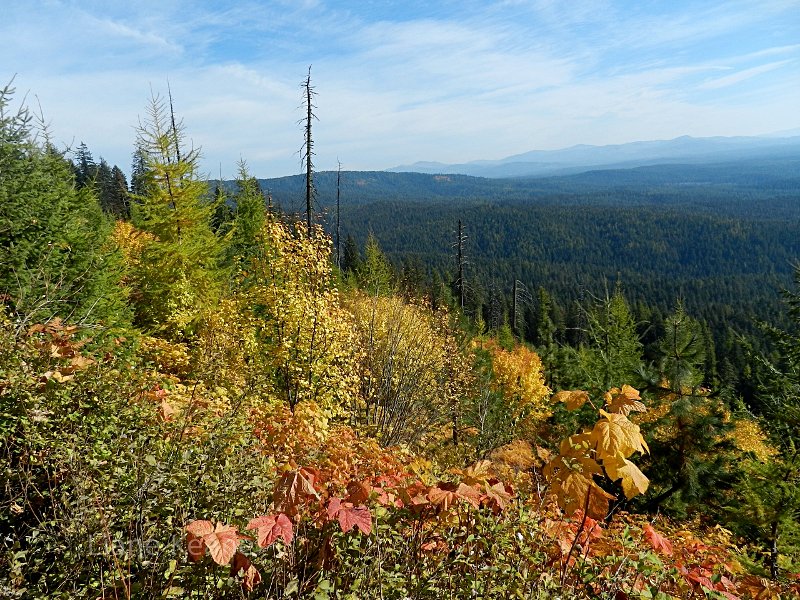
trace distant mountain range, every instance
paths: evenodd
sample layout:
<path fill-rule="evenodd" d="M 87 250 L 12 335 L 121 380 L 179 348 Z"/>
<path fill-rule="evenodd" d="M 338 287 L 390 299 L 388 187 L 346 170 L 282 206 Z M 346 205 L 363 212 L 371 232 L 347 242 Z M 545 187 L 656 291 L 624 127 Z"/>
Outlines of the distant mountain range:
<path fill-rule="evenodd" d="M 634 142 L 625 144 L 601 146 L 579 145 L 560 150 L 542 151 L 536 150 L 496 160 L 478 160 L 460 164 L 447 164 L 435 162 L 421 162 L 389 168 L 388 172 L 411 172 L 433 174 L 458 174 L 490 178 L 535 177 L 567 175 L 597 170 L 624 169 L 661 164 L 703 164 L 778 157 L 800 157 L 800 136 L 792 131 L 786 136 L 693 138 L 686 136 L 668 140 Z"/>

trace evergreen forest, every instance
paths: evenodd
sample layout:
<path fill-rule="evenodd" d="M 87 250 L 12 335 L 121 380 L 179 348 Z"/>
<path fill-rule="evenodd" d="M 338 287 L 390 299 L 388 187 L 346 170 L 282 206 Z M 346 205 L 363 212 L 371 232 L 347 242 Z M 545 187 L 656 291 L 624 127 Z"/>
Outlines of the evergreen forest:
<path fill-rule="evenodd" d="M 539 179 L 481 179 L 468 176 L 312 171 L 310 90 L 304 176 L 258 180 L 241 159 L 235 181 L 210 181 L 170 97 L 152 96 L 137 130 L 129 177 L 82 145 L 61 150 L 9 84 L 0 96 L 0 598 L 203 598 L 424 599 L 431 598 L 780 599 L 800 596 L 800 218 L 798 158 L 778 155 L 742 163 L 662 165 Z"/>

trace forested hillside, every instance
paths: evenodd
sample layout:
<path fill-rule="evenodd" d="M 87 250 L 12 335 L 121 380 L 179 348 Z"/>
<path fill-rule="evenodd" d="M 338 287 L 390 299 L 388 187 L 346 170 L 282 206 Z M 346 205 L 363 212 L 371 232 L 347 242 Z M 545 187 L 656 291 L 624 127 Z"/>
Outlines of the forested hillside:
<path fill-rule="evenodd" d="M 398 270 L 420 271 L 448 283 L 454 279 L 456 227 L 461 219 L 465 233 L 467 312 L 496 323 L 510 318 L 513 282 L 519 279 L 532 297 L 519 308 L 528 324 L 523 334 L 536 343 L 537 289 L 544 288 L 551 298 L 562 341 L 582 326 L 573 305 L 621 285 L 640 322 L 660 321 L 680 300 L 689 312 L 709 325 L 718 349 L 730 347 L 736 334 L 746 334 L 759 346 L 763 340 L 757 321 L 785 323 L 779 292 L 790 285 L 793 266 L 800 254 L 800 159 L 790 154 L 746 161 L 695 165 L 661 165 L 622 170 L 591 171 L 571 176 L 536 179 L 486 179 L 457 175 L 345 172 L 341 174 L 341 241 L 351 236 L 362 245 L 371 232 Z M 277 203 L 291 210 L 302 195 L 300 177 L 260 181 Z M 316 180 L 319 200 L 329 232 L 335 220 L 336 173 L 319 173 Z"/>
<path fill-rule="evenodd" d="M 800 594 L 800 455 L 796 446 L 800 416 L 800 297 L 795 288 L 781 301 L 777 286 L 790 283 L 791 263 L 799 254 L 793 178 L 777 165 L 714 196 L 705 182 L 693 190 L 663 182 L 668 173 L 649 169 L 643 175 L 663 181 L 612 190 L 575 180 L 488 183 L 467 178 L 345 173 L 342 249 L 311 214 L 294 214 L 303 197 L 270 181 L 265 191 L 242 160 L 235 182 L 210 187 L 170 100 L 153 96 L 138 129 L 130 188 L 118 168 L 95 164 L 85 145 L 73 154 L 58 151 L 7 87 L 0 95 L 0 591 L 7 598 L 292 598 L 334 599 L 543 598 L 792 598 Z M 717 352 L 709 324 L 729 310 L 732 326 L 754 331 L 756 316 L 766 317 L 757 349 L 731 331 Z M 459 245 L 468 261 L 462 280 L 447 272 L 459 218 L 468 228 Z M 503 296 L 515 279 L 524 280 L 535 300 L 528 305 Z M 331 174 L 318 174 L 318 200 L 331 211 Z M 387 193 L 381 201 L 353 192 L 379 184 Z"/>

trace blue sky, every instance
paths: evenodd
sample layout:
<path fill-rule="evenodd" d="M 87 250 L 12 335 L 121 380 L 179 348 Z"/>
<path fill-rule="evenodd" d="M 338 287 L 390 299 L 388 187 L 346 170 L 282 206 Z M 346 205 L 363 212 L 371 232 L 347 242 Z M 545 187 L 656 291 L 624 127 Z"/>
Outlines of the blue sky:
<path fill-rule="evenodd" d="M 128 171 L 137 120 L 144 115 L 151 91 L 164 94 L 169 80 L 177 109 L 194 144 L 202 147 L 202 169 L 211 176 L 233 176 L 237 160 L 244 157 L 255 176 L 268 177 L 300 173 L 301 82 L 311 64 L 319 121 L 314 125 L 318 169 L 334 169 L 339 159 L 345 169 L 382 169 L 419 160 L 451 162 L 499 158 L 536 149 L 556 149 L 578 144 L 609 144 L 692 135 L 756 135 L 800 128 L 800 0 L 649 1 L 557 0 L 350 2 L 319 0 L 236 1 L 138 0 L 125 2 L 90 0 L 1 0 L 3 17 L 0 21 L 0 83 L 14 77 L 19 99 L 27 92 L 29 103 L 40 103 L 54 139 L 63 147 L 85 142 L 93 153 Z"/>

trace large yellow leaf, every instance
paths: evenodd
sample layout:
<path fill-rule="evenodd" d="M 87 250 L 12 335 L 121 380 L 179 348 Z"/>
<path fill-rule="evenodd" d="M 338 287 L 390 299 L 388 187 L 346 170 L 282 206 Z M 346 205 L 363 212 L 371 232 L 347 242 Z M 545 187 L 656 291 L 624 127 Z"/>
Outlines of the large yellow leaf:
<path fill-rule="evenodd" d="M 556 481 L 552 489 L 557 498 L 559 504 L 566 513 L 571 514 L 578 510 L 586 509 L 588 515 L 596 519 L 603 519 L 607 515 L 609 500 L 615 498 L 603 490 L 589 478 L 582 474 L 575 471 L 568 470 L 563 478 Z"/>
<path fill-rule="evenodd" d="M 649 480 L 634 463 L 630 462 L 623 455 L 617 455 L 616 457 L 607 459 L 603 461 L 603 465 L 610 478 L 615 481 L 620 479 L 626 498 L 630 499 L 639 494 L 644 494 L 648 488 L 649 484 Z"/>
<path fill-rule="evenodd" d="M 640 401 L 641 399 L 638 390 L 628 385 L 623 385 L 622 389 L 614 388 L 605 393 L 605 399 L 609 412 L 627 415 L 631 412 L 644 412 L 647 410 L 644 404 Z"/>
<path fill-rule="evenodd" d="M 563 402 L 568 410 L 574 410 L 579 408 L 589 400 L 588 392 L 580 390 L 576 390 L 572 391 L 562 391 L 555 394 L 552 398 L 553 402 Z"/>
<path fill-rule="evenodd" d="M 639 426 L 629 421 L 625 415 L 608 413 L 600 409 L 601 418 L 595 425 L 591 433 L 592 440 L 596 443 L 595 448 L 598 460 L 613 459 L 620 453 L 626 458 L 636 451 L 649 453 L 649 449 L 640 432 Z"/>

